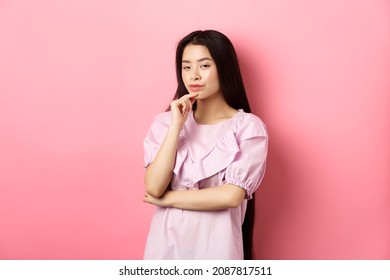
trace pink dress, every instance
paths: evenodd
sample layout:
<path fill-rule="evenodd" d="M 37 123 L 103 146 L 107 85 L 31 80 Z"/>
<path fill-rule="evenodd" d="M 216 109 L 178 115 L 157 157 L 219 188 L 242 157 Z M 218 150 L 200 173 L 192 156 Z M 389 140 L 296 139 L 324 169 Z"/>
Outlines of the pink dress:
<path fill-rule="evenodd" d="M 267 131 L 262 121 L 255 115 L 239 110 L 237 114 L 230 119 L 214 125 L 201 125 L 196 122 L 192 114 L 190 114 L 179 136 L 178 149 L 171 185 L 173 190 L 194 190 L 212 187 L 224 184 L 234 184 L 246 190 L 246 199 L 250 199 L 264 176 L 268 141 Z M 247 201 L 245 199 L 239 207 L 216 211 L 191 211 L 172 208 L 157 207 L 152 220 L 143 259 L 243 259 L 243 251 L 241 227 L 244 219 Z M 157 114 L 144 141 L 145 157 L 145 168 L 153 161 L 165 136 L 171 121 L 171 111 Z"/>

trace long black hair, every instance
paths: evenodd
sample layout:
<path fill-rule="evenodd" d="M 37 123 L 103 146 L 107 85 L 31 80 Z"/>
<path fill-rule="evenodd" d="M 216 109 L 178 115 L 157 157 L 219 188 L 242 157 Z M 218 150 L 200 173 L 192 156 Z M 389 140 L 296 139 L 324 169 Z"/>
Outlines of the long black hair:
<path fill-rule="evenodd" d="M 196 45 L 201 45 L 207 47 L 216 65 L 221 91 L 228 105 L 235 109 L 243 109 L 244 112 L 250 113 L 251 111 L 240 70 L 236 53 L 232 43 L 224 34 L 214 30 L 206 30 L 204 31 L 195 31 L 187 35 L 178 43 L 176 51 L 176 73 L 178 85 L 173 100 L 177 99 L 188 93 L 186 88 L 182 79 L 182 58 L 185 47 L 189 44 Z M 253 232 L 255 209 L 254 194 L 253 198 L 247 202 L 247 207 L 244 222 L 242 226 L 242 230 L 244 254 L 244 259 L 253 259 Z M 193 106 L 194 111 L 196 108 L 196 101 Z"/>

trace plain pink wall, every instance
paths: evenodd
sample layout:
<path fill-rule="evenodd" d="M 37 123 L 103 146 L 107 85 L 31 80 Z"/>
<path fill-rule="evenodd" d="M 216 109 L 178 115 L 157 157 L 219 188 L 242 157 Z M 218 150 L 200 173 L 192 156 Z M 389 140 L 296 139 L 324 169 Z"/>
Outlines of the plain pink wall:
<path fill-rule="evenodd" d="M 175 90 L 174 53 L 177 40 L 195 29 L 217 29 L 228 35 L 236 46 L 253 111 L 266 122 L 270 135 L 270 144 L 267 175 L 257 194 L 257 216 L 255 234 L 255 255 L 261 259 L 390 259 L 390 147 L 390 4 L 382 0 L 284 1 L 233 1 L 215 2 L 203 0 L 192 2 L 175 0 L 163 1 L 0 1 L 0 259 L 141 259 L 153 207 L 142 203 L 143 185 L 143 157 L 142 142 L 153 116 L 166 108 Z"/>

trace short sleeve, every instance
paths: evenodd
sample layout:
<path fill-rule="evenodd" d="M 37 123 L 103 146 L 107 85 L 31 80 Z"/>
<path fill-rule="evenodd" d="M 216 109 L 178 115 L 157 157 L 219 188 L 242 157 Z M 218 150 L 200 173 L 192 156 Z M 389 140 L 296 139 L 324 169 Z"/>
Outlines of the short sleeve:
<path fill-rule="evenodd" d="M 143 147 L 144 145 L 144 166 L 145 168 L 149 166 L 155 158 L 168 130 L 170 119 L 170 114 L 167 112 L 163 113 L 159 113 L 154 119 L 150 128 L 144 140 Z"/>
<path fill-rule="evenodd" d="M 264 176 L 266 167 L 266 161 L 268 145 L 268 136 L 264 125 L 261 122 L 254 125 L 249 125 L 249 128 L 244 130 L 242 134 L 245 138 L 239 139 L 239 151 L 231 164 L 226 169 L 223 181 L 224 184 L 232 184 L 245 189 L 246 193 L 245 199 L 251 199 L 253 194 L 260 184 Z M 254 130 L 250 131 L 254 126 Z"/>

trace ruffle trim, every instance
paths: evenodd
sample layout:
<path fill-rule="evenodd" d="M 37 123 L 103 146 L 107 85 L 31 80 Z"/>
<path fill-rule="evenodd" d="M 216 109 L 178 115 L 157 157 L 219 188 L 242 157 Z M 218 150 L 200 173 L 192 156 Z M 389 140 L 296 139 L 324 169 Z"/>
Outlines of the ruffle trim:
<path fill-rule="evenodd" d="M 252 182 L 247 182 L 239 178 L 227 177 L 223 180 L 224 185 L 225 184 L 231 184 L 240 187 L 245 190 L 246 194 L 245 195 L 245 199 L 249 199 L 248 200 L 253 198 L 251 193 L 250 192 L 250 183 Z"/>
<path fill-rule="evenodd" d="M 239 143 L 247 139 L 255 137 L 261 137 L 267 134 L 265 127 L 260 119 L 254 115 L 246 113 L 241 110 L 236 114 L 241 114 L 234 117 L 232 125 L 203 156 L 196 162 L 194 160 L 191 156 L 188 146 L 185 139 L 185 135 L 181 133 L 178 143 L 178 149 L 175 166 L 173 172 L 178 176 L 182 167 L 187 158 L 194 163 L 193 185 L 194 184 L 219 172 L 227 168 L 234 160 L 239 152 L 240 152 Z M 245 187 L 240 184 L 240 186 Z"/>

